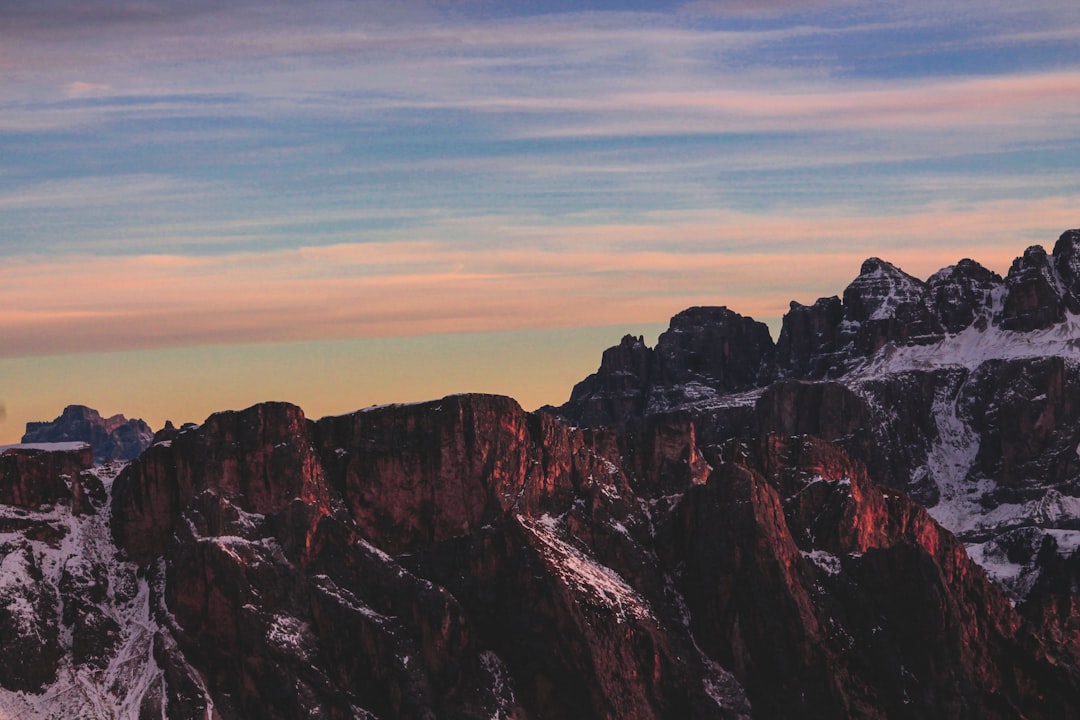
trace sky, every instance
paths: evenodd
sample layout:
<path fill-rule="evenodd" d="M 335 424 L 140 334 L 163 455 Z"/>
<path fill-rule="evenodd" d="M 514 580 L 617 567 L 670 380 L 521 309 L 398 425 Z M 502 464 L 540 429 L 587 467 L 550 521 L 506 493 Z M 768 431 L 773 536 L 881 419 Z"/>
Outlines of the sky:
<path fill-rule="evenodd" d="M 1050 246 L 1064 229 L 1080 226 L 1080 4 L 1072 0 L 869 0 L 602 2 L 451 0 L 344 1 L 0 0 L 0 443 L 18 441 L 27 420 L 52 419 L 70 402 L 162 423 L 203 420 L 210 412 L 272 399 L 296 401 L 311 417 L 470 390 L 514 395 L 527 408 L 566 401 L 572 384 L 597 368 L 602 350 L 629 332 L 654 340 L 672 315 L 691 304 L 725 305 L 777 328 L 788 303 L 841 293 L 867 256 L 885 257 L 919 278 L 969 256 L 1002 274 L 1028 244 Z"/>

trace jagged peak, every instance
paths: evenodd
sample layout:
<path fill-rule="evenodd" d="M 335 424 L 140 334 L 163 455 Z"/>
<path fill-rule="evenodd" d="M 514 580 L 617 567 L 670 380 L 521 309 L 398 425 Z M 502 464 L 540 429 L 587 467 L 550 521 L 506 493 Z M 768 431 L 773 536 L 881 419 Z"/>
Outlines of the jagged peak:
<path fill-rule="evenodd" d="M 916 287 L 926 286 L 923 281 L 907 273 L 897 266 L 887 261 L 877 257 L 870 257 L 861 264 L 859 276 L 848 287 L 857 286 L 868 280 L 882 279 L 893 284 L 910 285 Z"/>
<path fill-rule="evenodd" d="M 1080 257 L 1080 229 L 1070 229 L 1061 234 L 1054 247 L 1052 253 L 1056 259 L 1064 256 L 1068 256 L 1074 258 Z"/>
<path fill-rule="evenodd" d="M 1027 247 L 1022 255 L 1015 258 L 1008 273 L 1009 278 L 1028 272 L 1035 271 L 1044 274 L 1048 277 L 1052 277 L 1053 273 L 1051 258 L 1042 245 L 1035 244 Z"/>
<path fill-rule="evenodd" d="M 892 263 L 877 257 L 870 257 L 863 262 L 860 268 L 860 276 L 871 276 L 878 275 L 907 278 L 919 282 L 917 279 L 909 275 Z"/>
<path fill-rule="evenodd" d="M 705 323 L 721 323 L 731 321 L 752 320 L 754 319 L 740 314 L 724 306 L 692 306 L 681 311 L 670 319 L 669 331 L 676 331 L 685 327 L 695 327 Z"/>
<path fill-rule="evenodd" d="M 1080 229 L 1072 229 L 1063 233 L 1055 244 L 1053 251 L 1053 262 L 1070 310 L 1074 313 L 1080 314 Z"/>
<path fill-rule="evenodd" d="M 932 287 L 938 286 L 959 279 L 972 279 L 978 282 L 999 283 L 1004 280 L 1000 275 L 970 258 L 963 258 L 955 264 L 944 267 L 933 274 L 927 279 L 926 284 Z"/>

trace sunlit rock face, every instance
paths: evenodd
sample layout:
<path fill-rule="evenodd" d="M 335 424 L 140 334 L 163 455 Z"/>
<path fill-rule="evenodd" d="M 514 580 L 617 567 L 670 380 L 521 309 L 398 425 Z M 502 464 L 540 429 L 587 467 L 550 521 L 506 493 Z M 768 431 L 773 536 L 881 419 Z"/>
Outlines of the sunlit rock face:
<path fill-rule="evenodd" d="M 1024 615 L 967 555 L 962 544 L 905 494 L 874 483 L 865 466 L 838 445 L 806 435 L 764 433 L 755 440 L 702 446 L 693 421 L 658 417 L 633 436 L 570 427 L 546 413 L 526 413 L 509 398 L 471 395 L 408 406 L 390 406 L 312 422 L 295 406 L 273 403 L 218 415 L 151 448 L 130 465 L 83 469 L 103 487 L 85 515 L 76 514 L 71 493 L 26 510 L 5 505 L 5 595 L 11 608 L 0 629 L 32 661 L 0 668 L 0 710 L 78 714 L 109 696 L 122 717 L 302 717 L 711 718 L 935 716 L 943 707 L 957 717 L 1060 717 L 1075 712 L 1080 679 L 1073 663 L 1076 639 L 1062 628 L 1072 606 L 1046 601 Z M 814 428 L 838 427 L 839 420 L 822 417 Z"/>

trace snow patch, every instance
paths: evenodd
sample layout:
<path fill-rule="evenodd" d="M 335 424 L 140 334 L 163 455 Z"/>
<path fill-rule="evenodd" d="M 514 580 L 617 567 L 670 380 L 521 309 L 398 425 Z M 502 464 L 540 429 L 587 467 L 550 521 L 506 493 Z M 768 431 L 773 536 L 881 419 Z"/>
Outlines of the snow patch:
<path fill-rule="evenodd" d="M 1057 543 L 1059 556 L 1068 557 L 1080 549 L 1080 531 L 1072 530 L 1061 530 L 1052 529 L 1044 531 L 1053 537 Z"/>
<path fill-rule="evenodd" d="M 840 558 L 833 554 L 822 550 L 814 550 L 812 551 L 800 551 L 801 555 L 808 559 L 830 576 L 838 575 L 842 570 Z"/>
<path fill-rule="evenodd" d="M 648 620 L 653 618 L 643 598 L 613 570 L 599 563 L 555 533 L 553 523 L 559 522 L 546 515 L 539 519 L 518 515 L 517 520 L 538 542 L 537 550 L 545 554 L 550 561 L 549 567 L 566 584 L 577 592 L 588 596 L 611 608 L 619 622 L 625 623 L 631 619 Z"/>
<path fill-rule="evenodd" d="M 89 443 L 81 442 L 55 442 L 53 443 L 20 443 L 16 444 L 0 445 L 0 455 L 9 450 L 35 450 L 53 452 L 68 452 L 82 450 L 90 447 Z"/>
<path fill-rule="evenodd" d="M 1022 599 L 1026 597 L 1040 574 L 1038 570 L 1031 567 L 1011 562 L 999 546 L 993 540 L 985 543 L 973 544 L 966 546 L 969 557 L 984 569 L 991 580 L 998 585 L 1006 590 L 1009 595 L 1015 599 Z"/>
<path fill-rule="evenodd" d="M 992 325 L 983 329 L 971 326 L 958 333 L 947 335 L 938 342 L 926 345 L 891 346 L 888 352 L 879 352 L 854 369 L 847 377 L 871 379 L 885 375 L 909 371 L 961 367 L 971 370 L 990 360 L 1008 360 L 1050 357 L 1063 357 L 1075 361 L 1080 355 L 1080 316 L 1069 313 L 1062 322 L 1043 330 L 1031 331 L 1011 331 Z"/>
<path fill-rule="evenodd" d="M 113 720 L 138 720 L 146 697 L 163 692 L 163 674 L 153 657 L 154 638 L 163 632 L 153 618 L 150 589 L 145 579 L 136 579 L 136 565 L 116 560 L 109 529 L 109 503 L 96 515 L 74 516 L 66 504 L 59 504 L 41 512 L 18 511 L 0 505 L 0 514 L 62 530 L 62 538 L 53 544 L 29 539 L 18 533 L 5 534 L 3 541 L 16 548 L 0 560 L 0 593 L 11 591 L 30 581 L 29 568 L 31 563 L 41 575 L 40 585 L 56 589 L 65 570 L 75 578 L 91 578 L 104 569 L 110 593 L 97 607 L 120 627 L 120 634 L 104 669 L 90 665 L 75 666 L 71 659 L 72 629 L 61 624 L 62 606 L 54 608 L 55 616 L 43 618 L 60 626 L 60 640 L 65 650 L 55 681 L 34 695 L 0 688 L 0 718 L 109 718 Z M 23 614 L 32 604 L 20 592 L 8 606 Z M 103 466 L 94 470 L 99 477 L 111 480 L 118 468 Z M 44 619 L 32 617 L 35 624 Z"/>
<path fill-rule="evenodd" d="M 509 720 L 514 717 L 517 703 L 509 673 L 501 659 L 494 653 L 490 651 L 484 651 L 479 654 L 480 661 L 484 669 L 492 679 L 492 691 L 497 705 L 493 714 L 491 720 Z"/>
<path fill-rule="evenodd" d="M 302 649 L 307 624 L 299 619 L 288 615 L 274 615 L 267 631 L 267 640 L 275 648 L 288 652 L 295 652 Z"/>

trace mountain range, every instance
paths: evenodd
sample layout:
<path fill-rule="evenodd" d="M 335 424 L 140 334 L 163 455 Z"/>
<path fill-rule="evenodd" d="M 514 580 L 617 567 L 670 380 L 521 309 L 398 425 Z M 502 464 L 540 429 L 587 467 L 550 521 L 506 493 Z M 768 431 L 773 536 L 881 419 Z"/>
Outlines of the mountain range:
<path fill-rule="evenodd" d="M 269 402 L 152 435 L 122 418 L 102 435 L 93 410 L 68 408 L 57 422 L 30 427 L 24 445 L 0 449 L 0 713 L 18 718 L 1059 718 L 1080 716 L 1080 230 L 1064 232 L 1051 251 L 1029 247 L 1003 278 L 966 258 L 922 281 L 875 257 L 840 295 L 791 306 L 775 343 L 765 325 L 721 306 L 680 311 L 653 347 L 630 335 L 604 353 L 598 371 L 575 386 L 567 403 L 529 413 L 508 397 L 466 394 L 310 421 L 297 406 Z"/>

